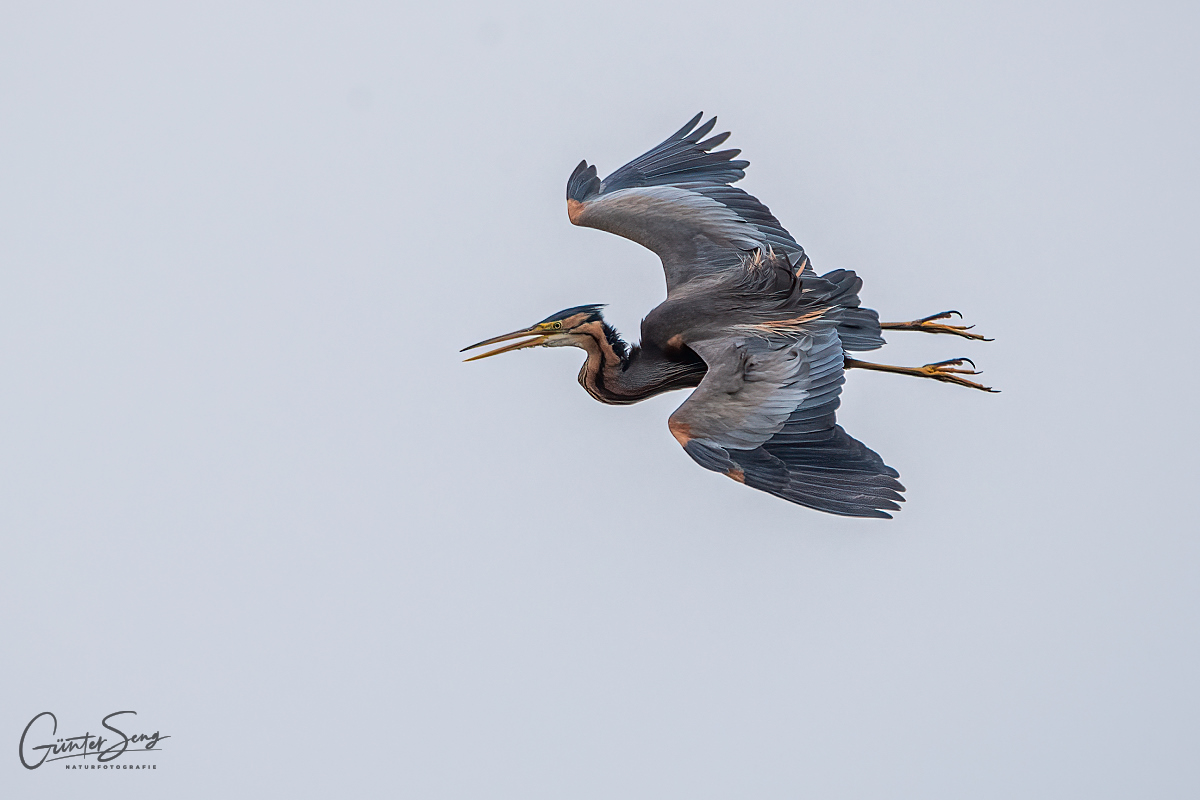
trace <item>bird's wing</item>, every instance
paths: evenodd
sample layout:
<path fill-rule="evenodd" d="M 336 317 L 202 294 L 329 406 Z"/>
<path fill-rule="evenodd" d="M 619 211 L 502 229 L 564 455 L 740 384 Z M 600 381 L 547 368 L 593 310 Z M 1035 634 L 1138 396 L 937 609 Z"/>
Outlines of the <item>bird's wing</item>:
<path fill-rule="evenodd" d="M 574 224 L 608 231 L 637 242 L 655 252 L 663 262 L 669 294 L 692 279 L 716 273 L 737 265 L 747 251 L 770 248 L 787 256 L 794 266 L 804 259 L 804 250 L 760 201 L 730 184 L 740 180 L 749 161 L 735 159 L 741 150 L 710 152 L 729 137 L 727 132 L 705 139 L 715 125 L 716 117 L 697 127 L 703 115 L 699 114 L 684 127 L 656 147 L 600 181 L 595 167 L 582 161 L 570 177 L 567 188 L 568 215 Z"/>
<path fill-rule="evenodd" d="M 791 337 L 735 337 L 688 343 L 708 364 L 708 372 L 695 391 L 670 417 L 670 429 L 696 463 L 755 488 L 821 511 L 848 516 L 889 517 L 903 499 L 897 472 L 866 446 L 849 436 L 835 421 L 843 377 L 843 349 L 835 328 L 830 324 Z"/>

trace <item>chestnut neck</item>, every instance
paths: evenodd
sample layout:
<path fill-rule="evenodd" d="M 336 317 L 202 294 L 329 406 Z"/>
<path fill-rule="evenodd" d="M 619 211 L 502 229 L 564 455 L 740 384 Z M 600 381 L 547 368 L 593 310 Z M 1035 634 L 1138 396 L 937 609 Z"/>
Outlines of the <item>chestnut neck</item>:
<path fill-rule="evenodd" d="M 576 332 L 582 334 L 580 346 L 587 352 L 587 358 L 578 376 L 579 382 L 590 395 L 602 403 L 618 405 L 634 403 L 670 390 L 696 386 L 706 371 L 703 362 L 671 360 L 655 348 L 635 346 L 629 349 L 613 328 L 596 320 L 579 328 Z"/>

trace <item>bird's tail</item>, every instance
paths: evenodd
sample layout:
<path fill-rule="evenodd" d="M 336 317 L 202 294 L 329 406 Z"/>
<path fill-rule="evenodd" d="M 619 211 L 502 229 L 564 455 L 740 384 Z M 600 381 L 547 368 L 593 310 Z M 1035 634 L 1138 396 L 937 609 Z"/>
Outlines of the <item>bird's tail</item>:
<path fill-rule="evenodd" d="M 837 330 L 845 350 L 866 351 L 877 349 L 885 344 L 881 331 L 878 314 L 872 309 L 861 307 L 858 294 L 864 282 L 852 270 L 835 270 L 818 277 L 807 263 L 800 273 L 801 289 L 804 296 L 815 303 L 831 306 L 837 309 Z"/>

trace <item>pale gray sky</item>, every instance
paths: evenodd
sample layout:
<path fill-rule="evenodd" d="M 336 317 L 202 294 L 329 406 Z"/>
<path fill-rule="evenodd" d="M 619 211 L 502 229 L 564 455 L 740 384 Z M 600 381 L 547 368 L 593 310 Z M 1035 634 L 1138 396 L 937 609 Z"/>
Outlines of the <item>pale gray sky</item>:
<path fill-rule="evenodd" d="M 1200 215 L 1200 64 L 1194 3 L 753 3 L 459 4 L 211 3 L 5 4 L 0 19 L 0 562 L 0 726 L 3 797 L 842 798 L 1184 797 L 1200 793 L 1200 540 L 1190 507 L 1196 492 L 1195 224 Z M 894 522 L 843 520 L 790 505 L 696 467 L 666 430 L 680 393 L 626 408 L 601 407 L 577 386 L 578 350 L 534 351 L 463 366 L 457 348 L 580 303 L 609 302 L 609 318 L 629 336 L 664 292 L 656 258 L 626 240 L 568 225 L 562 196 L 569 171 L 584 156 L 607 172 L 664 138 L 700 109 L 715 114 L 752 163 L 743 186 L 766 202 L 824 270 L 851 267 L 866 279 L 863 302 L 896 319 L 958 307 L 995 343 L 898 334 L 880 358 L 911 365 L 969 354 L 1002 395 L 876 374 L 849 375 L 840 420 L 901 472 L 910 500 Z M 21 768 L 16 743 L 32 715 L 50 709 L 71 735 L 124 708 L 169 736 L 155 771 L 122 774 Z"/>

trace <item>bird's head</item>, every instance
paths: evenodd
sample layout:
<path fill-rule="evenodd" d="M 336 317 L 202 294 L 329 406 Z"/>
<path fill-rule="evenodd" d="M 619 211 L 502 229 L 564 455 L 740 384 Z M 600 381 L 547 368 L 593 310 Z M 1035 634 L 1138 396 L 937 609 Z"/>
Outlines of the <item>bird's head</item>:
<path fill-rule="evenodd" d="M 512 340 L 521 340 L 464 360 L 469 361 L 477 360 L 498 354 L 533 347 L 549 347 L 572 346 L 587 349 L 589 341 L 594 341 L 600 336 L 610 337 L 611 328 L 605 324 L 600 311 L 603 305 L 585 305 L 563 310 L 529 327 L 482 341 L 465 348 L 460 352 Z"/>

